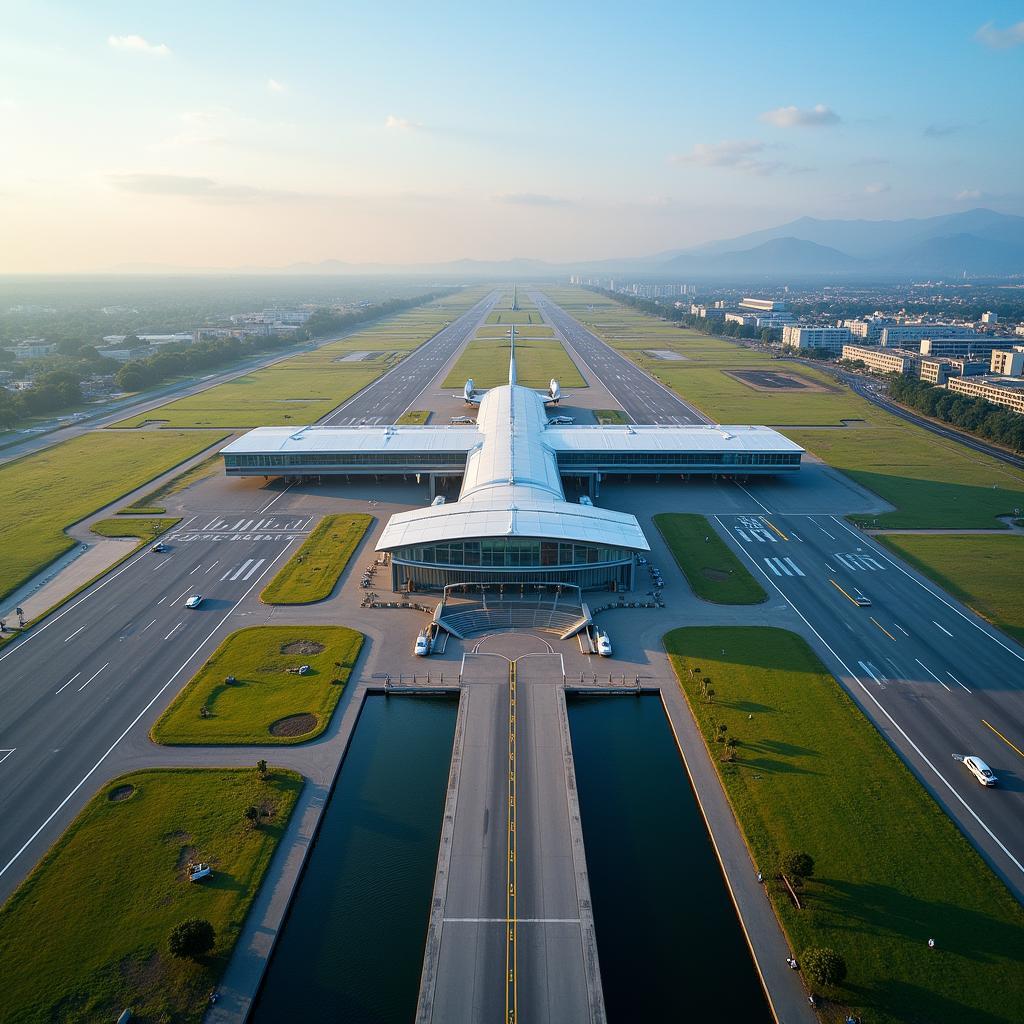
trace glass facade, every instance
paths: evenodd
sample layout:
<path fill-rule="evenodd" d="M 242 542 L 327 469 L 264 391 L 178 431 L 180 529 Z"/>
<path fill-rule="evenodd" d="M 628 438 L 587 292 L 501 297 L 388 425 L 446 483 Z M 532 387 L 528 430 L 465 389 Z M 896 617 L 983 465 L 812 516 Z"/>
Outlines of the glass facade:
<path fill-rule="evenodd" d="M 572 469 L 585 467 L 607 472 L 617 467 L 656 468 L 686 466 L 799 466 L 801 453 L 793 452 L 752 453 L 748 452 L 732 453 L 698 452 L 596 452 L 575 451 L 557 453 L 559 468 Z"/>
<path fill-rule="evenodd" d="M 542 539 L 520 538 L 486 538 L 477 540 L 442 542 L 396 549 L 393 553 L 393 560 L 427 565 L 448 566 L 475 566 L 502 568 L 511 567 L 558 567 L 603 564 L 626 561 L 633 555 L 628 549 Z"/>

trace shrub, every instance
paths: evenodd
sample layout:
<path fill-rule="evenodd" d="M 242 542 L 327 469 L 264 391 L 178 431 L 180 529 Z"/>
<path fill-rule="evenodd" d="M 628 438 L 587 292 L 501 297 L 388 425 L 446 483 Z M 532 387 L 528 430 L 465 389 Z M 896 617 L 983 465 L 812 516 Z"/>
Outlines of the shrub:
<path fill-rule="evenodd" d="M 207 920 L 196 918 L 190 918 L 181 922 L 173 928 L 169 936 L 168 947 L 171 954 L 176 957 L 196 959 L 212 949 L 215 941 L 215 931 L 213 925 Z"/>
<path fill-rule="evenodd" d="M 791 878 L 808 878 L 813 875 L 814 867 L 814 860 L 809 854 L 799 851 L 790 851 L 781 856 L 779 862 L 779 869 L 781 873 Z"/>
<path fill-rule="evenodd" d="M 802 954 L 801 963 L 804 974 L 813 982 L 821 986 L 832 986 L 840 984 L 846 977 L 847 970 L 845 962 L 841 956 L 834 950 L 830 948 L 809 948 Z"/>

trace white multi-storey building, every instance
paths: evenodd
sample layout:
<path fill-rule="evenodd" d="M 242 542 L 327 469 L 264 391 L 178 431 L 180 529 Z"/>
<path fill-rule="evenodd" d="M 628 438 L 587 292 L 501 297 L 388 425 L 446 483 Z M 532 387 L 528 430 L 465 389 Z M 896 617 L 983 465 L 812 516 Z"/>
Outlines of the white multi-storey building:
<path fill-rule="evenodd" d="M 980 397 L 992 403 L 1010 408 L 1014 412 L 1024 414 L 1024 379 L 1010 379 L 1003 377 L 956 377 L 949 380 L 946 386 L 951 391 L 971 397 Z"/>
<path fill-rule="evenodd" d="M 991 354 L 990 373 L 1006 376 L 1018 377 L 1024 374 L 1024 346 L 1015 346 L 1011 349 L 1007 350 L 994 349 Z"/>
<path fill-rule="evenodd" d="M 851 344 L 852 338 L 850 330 L 845 327 L 818 327 L 795 325 L 788 325 L 783 328 L 783 335 L 782 342 L 783 346 L 804 350 L 817 348 L 826 349 L 838 352 L 846 345 Z"/>

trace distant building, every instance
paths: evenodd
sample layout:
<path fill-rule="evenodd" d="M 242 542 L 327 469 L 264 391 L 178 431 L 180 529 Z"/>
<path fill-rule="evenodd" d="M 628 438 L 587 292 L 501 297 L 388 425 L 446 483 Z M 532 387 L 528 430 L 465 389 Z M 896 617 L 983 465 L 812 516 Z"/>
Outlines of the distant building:
<path fill-rule="evenodd" d="M 739 304 L 740 308 L 756 310 L 763 312 L 782 312 L 788 309 L 786 301 L 760 299 L 749 297 L 744 297 Z"/>
<path fill-rule="evenodd" d="M 836 352 L 841 351 L 845 345 L 851 344 L 852 336 L 850 330 L 844 327 L 816 327 L 796 325 L 788 325 L 783 328 L 783 335 L 782 342 L 783 346 L 802 350 L 811 349 L 826 349 Z"/>
<path fill-rule="evenodd" d="M 727 312 L 725 315 L 725 322 L 734 322 L 744 326 L 756 326 L 759 318 L 755 315 L 751 313 L 737 312 Z"/>
<path fill-rule="evenodd" d="M 916 373 L 921 362 L 918 354 L 910 351 L 845 344 L 842 348 L 842 359 L 850 361 L 862 361 L 867 368 L 880 373 Z"/>
<path fill-rule="evenodd" d="M 1000 321 L 997 313 L 989 311 L 982 314 L 981 322 L 987 324 L 996 324 Z"/>
<path fill-rule="evenodd" d="M 858 338 L 869 344 L 877 344 L 883 329 L 890 326 L 895 326 L 896 321 L 887 317 L 874 316 L 861 319 L 843 321 L 843 326 L 848 327 L 854 337 Z"/>
<path fill-rule="evenodd" d="M 697 305 L 695 304 L 691 306 L 691 315 L 706 319 L 724 319 L 726 312 L 724 307 L 708 307 L 704 305 Z"/>
<path fill-rule="evenodd" d="M 758 328 L 782 329 L 793 322 L 793 318 L 791 314 L 784 312 L 773 312 L 765 315 L 756 317 L 755 323 Z"/>
<path fill-rule="evenodd" d="M 988 372 L 988 363 L 984 360 L 956 359 L 933 359 L 921 358 L 919 362 L 919 375 L 922 380 L 935 385 L 944 385 L 950 378 L 960 376 L 974 376 L 983 375 Z"/>
<path fill-rule="evenodd" d="M 1015 328 L 1015 335 L 1024 337 L 1024 324 L 1018 324 Z"/>
<path fill-rule="evenodd" d="M 919 349 L 922 355 L 941 356 L 953 356 L 960 357 L 974 354 L 989 359 L 991 351 L 1004 342 L 997 340 L 974 337 L 964 339 L 956 338 L 934 338 L 929 336 L 920 340 Z"/>
<path fill-rule="evenodd" d="M 134 360 L 143 359 L 154 354 L 152 349 L 148 345 L 144 346 L 127 347 L 104 349 L 98 349 L 97 354 L 102 357 L 122 363 L 126 363 Z"/>
<path fill-rule="evenodd" d="M 1016 346 L 1009 350 L 994 349 L 991 354 L 990 363 L 990 373 L 1006 376 L 1018 377 L 1024 374 L 1024 346 Z"/>
<path fill-rule="evenodd" d="M 26 339 L 7 349 L 14 353 L 16 360 L 21 361 L 43 358 L 54 354 L 57 350 L 57 344 L 48 342 L 42 339 Z"/>
<path fill-rule="evenodd" d="M 971 397 L 980 397 L 994 404 L 1004 406 L 1017 413 L 1024 414 L 1024 379 L 1018 379 L 1002 377 L 960 377 L 950 379 L 947 384 L 948 390 Z"/>
<path fill-rule="evenodd" d="M 909 343 L 918 344 L 922 339 L 929 338 L 934 339 L 965 338 L 976 337 L 976 331 L 972 328 L 957 325 L 935 324 L 901 324 L 883 327 L 878 342 L 883 346 L 902 347 Z"/>
<path fill-rule="evenodd" d="M 274 324 L 301 326 L 309 320 L 314 310 L 308 308 L 275 306 L 263 310 L 261 315 L 264 320 Z"/>

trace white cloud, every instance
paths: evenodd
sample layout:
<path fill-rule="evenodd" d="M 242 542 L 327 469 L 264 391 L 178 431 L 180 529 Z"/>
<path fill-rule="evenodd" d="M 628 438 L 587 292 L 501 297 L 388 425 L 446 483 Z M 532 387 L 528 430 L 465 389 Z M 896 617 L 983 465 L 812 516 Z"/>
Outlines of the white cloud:
<path fill-rule="evenodd" d="M 412 131 L 421 129 L 424 125 L 406 118 L 397 116 L 393 114 L 389 114 L 386 119 L 384 125 L 388 129 L 395 129 L 405 131 Z"/>
<path fill-rule="evenodd" d="M 287 85 L 273 78 L 269 78 L 267 81 L 267 88 L 269 92 L 277 94 L 282 94 L 288 91 Z"/>
<path fill-rule="evenodd" d="M 981 190 L 976 188 L 965 188 L 956 194 L 955 199 L 958 201 L 971 201 L 981 199 L 983 194 Z"/>
<path fill-rule="evenodd" d="M 890 191 L 891 187 L 889 184 L 881 182 L 868 183 L 864 188 L 864 192 L 869 195 L 879 195 Z"/>
<path fill-rule="evenodd" d="M 171 51 L 167 45 L 162 43 L 156 44 L 151 43 L 139 35 L 132 34 L 120 36 L 112 35 L 107 38 L 108 45 L 112 48 L 125 51 L 148 54 L 148 55 L 162 57 L 170 55 Z"/>
<path fill-rule="evenodd" d="M 771 174 L 785 166 L 782 162 L 759 159 L 755 157 L 766 148 L 765 143 L 757 140 L 733 140 L 716 143 L 696 143 L 689 153 L 670 156 L 671 162 L 709 167 L 729 167 L 745 172 L 761 175 Z"/>
<path fill-rule="evenodd" d="M 567 206 L 571 201 L 564 198 L 543 194 L 531 193 L 502 193 L 492 197 L 495 201 L 513 205 L 535 206 L 540 207 Z"/>
<path fill-rule="evenodd" d="M 238 184 L 222 183 L 208 177 L 165 174 L 136 173 L 124 175 L 111 175 L 108 179 L 111 185 L 120 191 L 145 195 L 187 198 L 222 204 L 253 202 L 289 202 L 324 198 L 317 195 Z"/>
<path fill-rule="evenodd" d="M 823 104 L 818 104 L 810 108 L 800 108 L 796 106 L 787 106 L 764 112 L 760 116 L 761 121 L 783 128 L 796 127 L 813 127 L 824 126 L 838 123 L 841 119 L 831 108 Z"/>
<path fill-rule="evenodd" d="M 980 27 L 975 34 L 976 40 L 989 48 L 998 49 L 1007 49 L 1024 44 L 1024 19 L 1014 24 L 1002 29 L 996 27 L 994 22 L 988 22 Z"/>

